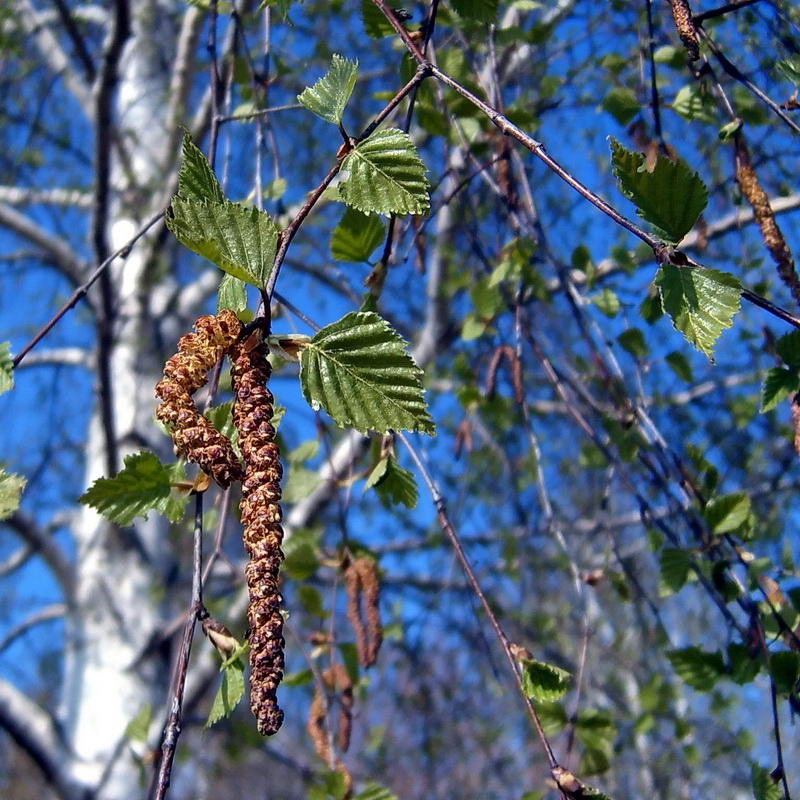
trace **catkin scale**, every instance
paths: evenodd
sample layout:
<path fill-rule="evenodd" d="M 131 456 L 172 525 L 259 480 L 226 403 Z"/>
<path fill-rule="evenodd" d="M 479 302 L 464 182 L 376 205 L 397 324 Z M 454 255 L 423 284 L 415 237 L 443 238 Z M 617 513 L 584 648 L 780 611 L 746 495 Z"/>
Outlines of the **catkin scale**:
<path fill-rule="evenodd" d="M 250 682 L 251 708 L 261 735 L 272 735 L 280 728 L 284 715 L 277 703 L 276 691 L 283 675 L 284 659 L 283 619 L 280 610 L 282 602 L 278 581 L 282 557 L 281 546 L 283 535 L 281 524 L 280 483 L 282 472 L 279 450 L 271 421 L 273 414 L 273 398 L 266 385 L 272 371 L 267 358 L 268 351 L 260 332 L 255 332 L 231 348 L 234 401 L 234 422 L 239 433 L 239 442 L 245 464 L 245 472 L 242 484 L 241 516 L 244 542 L 249 558 L 245 573 L 250 599 L 248 611 L 251 677 Z"/>
<path fill-rule="evenodd" d="M 195 323 L 196 333 L 183 336 L 179 341 L 177 353 L 168 359 L 164 368 L 164 378 L 156 385 L 155 394 L 162 401 L 156 411 L 156 418 L 169 427 L 177 452 L 188 460 L 199 465 L 204 472 L 212 476 L 220 486 L 227 487 L 233 481 L 242 477 L 242 470 L 229 440 L 215 429 L 209 420 L 200 413 L 191 395 L 206 383 L 208 371 L 220 360 L 241 334 L 242 325 L 233 311 L 224 310 L 217 316 L 201 316 Z"/>

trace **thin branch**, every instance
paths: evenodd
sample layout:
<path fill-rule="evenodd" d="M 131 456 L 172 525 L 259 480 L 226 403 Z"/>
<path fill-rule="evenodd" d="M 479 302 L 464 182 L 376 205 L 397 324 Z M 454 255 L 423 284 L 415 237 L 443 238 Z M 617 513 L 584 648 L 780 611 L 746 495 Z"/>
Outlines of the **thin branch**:
<path fill-rule="evenodd" d="M 45 606 L 8 630 L 0 641 L 0 653 L 6 649 L 20 637 L 32 628 L 40 624 L 65 617 L 67 606 L 62 603 L 56 603 Z"/>
<path fill-rule="evenodd" d="M 156 776 L 156 783 L 152 796 L 153 800 L 164 800 L 170 784 L 172 769 L 182 724 L 182 708 L 192 642 L 195 626 L 203 607 L 202 598 L 202 543 L 203 521 L 203 493 L 195 493 L 195 517 L 193 537 L 192 593 L 190 606 L 185 625 L 172 688 L 169 714 L 162 738 L 161 755 Z"/>
<path fill-rule="evenodd" d="M 72 565 L 50 535 L 37 524 L 32 518 L 18 510 L 10 517 L 2 522 L 14 531 L 37 552 L 41 554 L 44 561 L 59 581 L 62 590 L 69 603 L 74 594 L 74 573 Z"/>
<path fill-rule="evenodd" d="M 89 289 L 100 277 L 111 263 L 119 257 L 127 257 L 132 247 L 157 223 L 164 217 L 164 212 L 160 211 L 147 222 L 143 226 L 128 242 L 113 253 L 97 266 L 86 282 L 80 286 L 59 310 L 22 349 L 13 359 L 13 364 L 16 369 L 26 356 L 79 301 L 86 296 Z"/>
<path fill-rule="evenodd" d="M 694 23 L 699 26 L 706 20 L 724 15 L 754 4 L 761 0 L 739 0 L 739 2 L 731 2 L 717 8 L 709 10 L 693 16 Z"/>
<path fill-rule="evenodd" d="M 66 0 L 53 0 L 57 10 L 60 19 L 68 36 L 72 42 L 77 57 L 83 67 L 85 78 L 88 84 L 92 84 L 95 80 L 96 72 L 93 60 L 82 35 L 65 1 Z"/>
<path fill-rule="evenodd" d="M 78 347 L 64 347 L 41 351 L 29 355 L 20 367 L 45 366 L 78 366 L 92 370 L 94 361 L 91 351 Z"/>
<path fill-rule="evenodd" d="M 449 518 L 444 500 L 436 484 L 413 446 L 403 432 L 397 432 L 397 436 L 403 443 L 415 464 L 427 487 L 435 506 L 440 527 L 450 541 L 459 562 L 476 596 L 479 600 L 499 641 L 508 661 L 534 727 L 545 751 L 551 770 L 559 766 L 557 760 L 534 707 L 524 688 L 516 657 L 512 650 L 512 646 L 482 588 L 462 546 L 459 535 Z"/>
<path fill-rule="evenodd" d="M 225 123 L 233 121 L 245 121 L 271 115 L 271 114 L 289 110 L 294 110 L 303 108 L 302 104 L 296 103 L 275 106 L 258 110 L 244 114 L 238 114 L 218 116 L 217 119 L 219 123 Z"/>
<path fill-rule="evenodd" d="M 64 240 L 49 233 L 23 214 L 5 203 L 0 203 L 0 225 L 5 227 L 39 247 L 60 271 L 70 280 L 73 285 L 78 285 L 88 271 L 86 262 L 79 258 L 69 244 Z"/>
<path fill-rule="evenodd" d="M 48 713 L 18 689 L 0 677 L 0 727 L 6 730 L 15 743 L 28 755 L 46 780 L 54 786 L 61 800 L 85 800 L 87 787 L 79 785 L 69 773 L 70 758 L 61 739 L 56 725 Z"/>
<path fill-rule="evenodd" d="M 777 763 L 776 770 L 779 775 L 784 791 L 784 796 L 783 800 L 791 800 L 791 798 L 785 768 L 781 738 L 779 717 L 777 705 L 777 692 L 774 679 L 771 676 L 770 681 L 771 705 L 773 720 L 773 729 L 775 738 L 777 758 Z"/>
<path fill-rule="evenodd" d="M 0 187 L 0 202 L 7 203 L 12 206 L 27 205 L 50 205 L 67 206 L 85 209 L 92 207 L 93 199 L 91 193 L 78 189 L 57 188 L 43 189 L 4 185 Z"/>
<path fill-rule="evenodd" d="M 790 116 L 785 113 L 781 107 L 753 83 L 725 55 L 721 49 L 714 41 L 704 28 L 698 27 L 701 35 L 726 73 L 741 84 L 764 104 L 783 121 L 786 125 L 796 133 L 800 133 L 800 126 Z"/>

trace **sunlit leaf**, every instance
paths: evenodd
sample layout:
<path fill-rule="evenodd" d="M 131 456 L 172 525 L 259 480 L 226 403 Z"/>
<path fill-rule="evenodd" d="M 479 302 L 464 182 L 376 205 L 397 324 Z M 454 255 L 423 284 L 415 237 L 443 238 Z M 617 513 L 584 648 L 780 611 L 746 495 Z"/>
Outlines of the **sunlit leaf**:
<path fill-rule="evenodd" d="M 461 16 L 470 20 L 487 23 L 495 22 L 497 18 L 498 0 L 453 0 L 452 4 L 455 11 Z"/>
<path fill-rule="evenodd" d="M 783 800 L 784 795 L 779 783 L 772 778 L 769 770 L 753 762 L 751 766 L 751 779 L 753 794 L 755 800 Z"/>
<path fill-rule="evenodd" d="M 204 727 L 208 728 L 222 719 L 231 715 L 243 696 L 244 692 L 244 667 L 238 660 L 225 667 L 221 684 L 213 701 L 212 706 Z"/>
<path fill-rule="evenodd" d="M 260 288 L 265 286 L 273 267 L 279 230 L 268 214 L 253 207 L 249 208 L 233 202 L 215 203 L 199 200 L 186 200 L 178 196 L 173 199 L 170 214 L 166 218 L 167 226 L 181 243 L 198 254 L 208 259 L 232 276 Z"/>
<path fill-rule="evenodd" d="M 562 698 L 569 689 L 570 673 L 556 666 L 533 659 L 521 659 L 523 685 L 526 694 L 535 701 L 542 702 L 553 702 Z"/>
<path fill-rule="evenodd" d="M 247 306 L 247 298 L 246 283 L 233 275 L 229 274 L 225 274 L 222 279 L 218 292 L 217 310 L 230 309 L 237 313 L 244 310 Z"/>
<path fill-rule="evenodd" d="M 179 174 L 178 195 L 185 200 L 206 201 L 213 203 L 223 203 L 225 199 L 222 189 L 206 157 L 195 144 L 191 136 L 187 132 L 184 136 L 182 158 Z"/>
<path fill-rule="evenodd" d="M 18 509 L 23 491 L 27 482 L 25 478 L 16 474 L 7 472 L 0 466 L 0 520 L 6 519 L 10 516 Z"/>
<path fill-rule="evenodd" d="M 329 71 L 312 86 L 305 89 L 297 98 L 300 103 L 314 113 L 327 121 L 337 125 L 341 123 L 344 110 L 355 86 L 358 70 L 358 62 L 348 60 L 334 53 Z"/>
<path fill-rule="evenodd" d="M 185 501 L 172 496 L 172 485 L 176 477 L 174 469 L 163 465 L 153 453 L 142 452 L 127 456 L 124 461 L 124 467 L 114 478 L 100 478 L 79 498 L 80 502 L 90 506 L 111 521 L 121 525 L 130 525 L 137 516 L 146 517 L 151 510 L 166 514 L 173 523 L 181 518 Z"/>
<path fill-rule="evenodd" d="M 766 412 L 775 408 L 781 402 L 800 389 L 800 378 L 796 370 L 777 367 L 768 370 L 762 387 L 761 404 L 761 411 Z"/>
<path fill-rule="evenodd" d="M 704 516 L 713 533 L 719 535 L 732 532 L 745 522 L 750 512 L 751 502 L 749 495 L 743 492 L 737 492 L 716 498 L 709 502 L 704 511 Z"/>
<path fill-rule="evenodd" d="M 682 332 L 687 340 L 712 360 L 715 343 L 723 331 L 732 326 L 733 319 L 740 308 L 741 284 L 735 276 L 717 270 L 702 268 L 679 267 L 664 263 L 657 273 L 655 283 L 660 291 L 664 310 L 671 316 L 675 328 Z"/>
<path fill-rule="evenodd" d="M 13 362 L 10 350 L 10 342 L 0 342 L 0 395 L 12 389 L 14 385 Z"/>
<path fill-rule="evenodd" d="M 345 203 L 365 213 L 374 212 L 387 215 L 391 213 L 404 214 L 423 214 L 429 209 L 428 182 L 425 176 L 426 168 L 408 134 L 398 129 L 385 129 L 377 132 L 361 143 L 347 155 L 342 164 L 342 171 L 347 176 L 339 185 L 339 193 Z"/>
<path fill-rule="evenodd" d="M 655 226 L 657 234 L 667 242 L 676 243 L 691 229 L 706 206 L 708 199 L 708 190 L 698 175 L 682 159 L 675 162 L 659 154 L 652 172 L 648 171 L 644 154 L 629 151 L 612 137 L 611 141 L 613 170 L 623 194 L 634 203 L 640 216 Z"/>
<path fill-rule="evenodd" d="M 376 481 L 375 488 L 384 506 L 388 507 L 401 504 L 410 509 L 416 508 L 418 500 L 418 487 L 413 473 L 399 466 L 394 456 L 389 456 L 386 460 L 386 467 L 380 479 Z"/>
<path fill-rule="evenodd" d="M 709 691 L 725 673 L 724 663 L 720 652 L 707 653 L 694 645 L 683 649 L 668 651 L 667 655 L 675 671 L 687 684 L 700 691 Z"/>
<path fill-rule="evenodd" d="M 400 429 L 435 434 L 435 426 L 428 413 L 420 380 L 421 372 L 407 351 L 407 344 L 383 319 L 373 312 L 353 312 L 318 332 L 301 352 L 301 382 L 304 395 L 314 409 L 324 408 L 341 427 L 351 427 L 363 433 L 372 430 L 382 433 Z"/>

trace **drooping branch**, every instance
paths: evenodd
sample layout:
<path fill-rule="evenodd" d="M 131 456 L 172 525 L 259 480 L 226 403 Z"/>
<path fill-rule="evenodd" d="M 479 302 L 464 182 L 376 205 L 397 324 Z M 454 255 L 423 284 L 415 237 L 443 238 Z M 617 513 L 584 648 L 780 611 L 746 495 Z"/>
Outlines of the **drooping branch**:
<path fill-rule="evenodd" d="M 61 603 L 56 603 L 45 606 L 33 613 L 16 625 L 9 629 L 0 641 L 0 653 L 1 653 L 28 631 L 36 626 L 65 616 L 67 608 L 65 604 Z"/>

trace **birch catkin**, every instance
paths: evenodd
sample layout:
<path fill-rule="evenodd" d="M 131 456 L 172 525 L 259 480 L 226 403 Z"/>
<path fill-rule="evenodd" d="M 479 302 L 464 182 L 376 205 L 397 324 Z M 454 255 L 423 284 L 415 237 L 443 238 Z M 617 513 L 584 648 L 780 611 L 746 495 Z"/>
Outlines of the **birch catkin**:
<path fill-rule="evenodd" d="M 155 393 L 162 401 L 156 411 L 156 417 L 169 428 L 178 454 L 197 464 L 221 486 L 226 488 L 232 481 L 242 477 L 242 469 L 229 440 L 215 429 L 209 420 L 200 413 L 191 395 L 206 383 L 208 371 L 220 360 L 241 334 L 242 326 L 235 313 L 224 309 L 218 316 L 202 316 L 195 323 L 196 333 L 183 336 L 179 341 L 178 352 L 167 360 L 164 370 L 164 377 L 156 386 Z"/>
<path fill-rule="evenodd" d="M 693 18 L 691 9 L 687 0 L 670 0 L 671 9 L 677 30 L 688 56 L 691 61 L 695 61 L 699 59 L 699 40 L 698 33 Z"/>
<path fill-rule="evenodd" d="M 356 644 L 359 661 L 365 668 L 375 664 L 383 638 L 383 630 L 380 618 L 380 580 L 376 562 L 370 557 L 362 557 L 351 562 L 345 572 L 345 580 L 347 595 L 347 616 L 356 634 Z M 363 597 L 366 614 L 366 625 L 362 617 L 361 601 Z"/>
<path fill-rule="evenodd" d="M 268 351 L 260 331 L 256 331 L 231 349 L 234 397 L 234 421 L 239 433 L 239 441 L 245 464 L 245 473 L 242 485 L 241 518 L 244 531 L 244 543 L 250 559 L 245 570 L 250 599 L 248 610 L 251 676 L 250 681 L 251 709 L 256 718 L 259 732 L 263 735 L 273 735 L 280 728 L 284 715 L 277 703 L 276 691 L 283 675 L 284 659 L 283 619 L 280 612 L 282 598 L 277 584 L 282 557 L 281 546 L 283 535 L 281 524 L 280 485 L 282 474 L 279 450 L 271 422 L 273 414 L 273 398 L 266 385 L 271 373 L 267 357 Z"/>
<path fill-rule="evenodd" d="M 779 276 L 790 290 L 795 299 L 800 303 L 800 279 L 797 274 L 793 258 L 783 233 L 778 225 L 767 195 L 760 183 L 752 164 L 748 150 L 742 138 L 736 137 L 736 177 L 743 194 L 753 209 L 754 216 L 759 226 L 764 240 L 778 269 Z"/>

